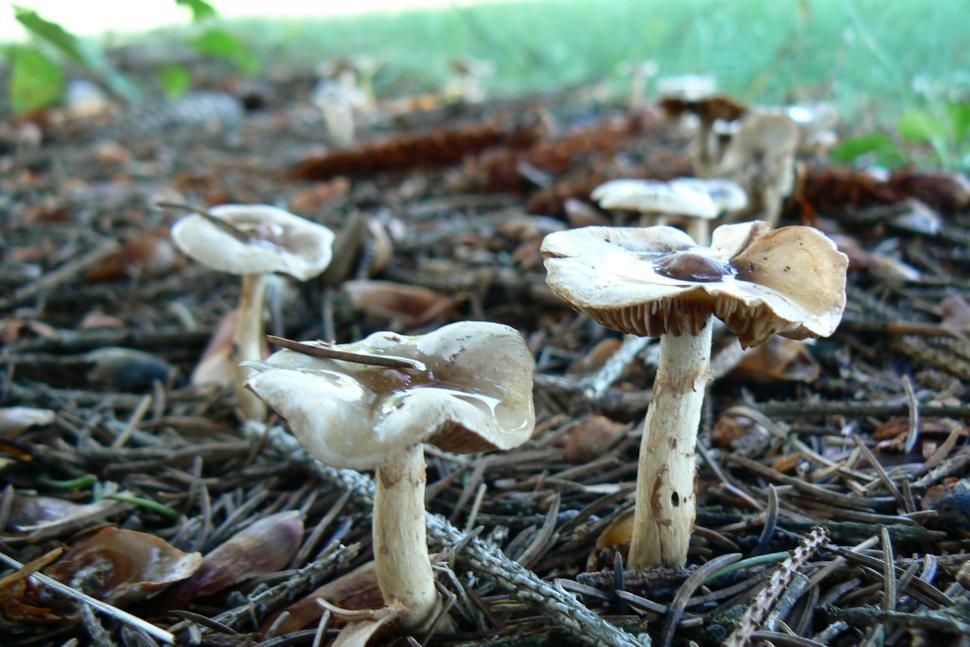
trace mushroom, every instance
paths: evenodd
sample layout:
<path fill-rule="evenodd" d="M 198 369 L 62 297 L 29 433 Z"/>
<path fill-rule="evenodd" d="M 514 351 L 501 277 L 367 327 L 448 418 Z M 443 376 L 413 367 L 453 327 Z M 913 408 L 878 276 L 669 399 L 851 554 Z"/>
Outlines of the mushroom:
<path fill-rule="evenodd" d="M 593 199 L 598 201 L 601 207 L 636 210 L 646 214 L 648 219 L 663 220 L 666 215 L 678 215 L 688 218 L 688 231 L 697 243 L 707 244 L 709 235 L 709 221 L 724 213 L 740 210 L 747 206 L 747 196 L 742 187 L 735 182 L 727 180 L 704 180 L 693 178 L 678 178 L 667 182 L 652 180 L 613 180 L 597 187 L 591 194 Z M 662 222 L 651 222 L 647 224 L 665 224 Z"/>
<path fill-rule="evenodd" d="M 238 361 L 261 359 L 263 344 L 263 313 L 266 290 L 266 275 L 276 272 L 287 274 L 301 281 L 307 280 L 321 273 L 330 263 L 333 234 L 329 229 L 278 208 L 264 205 L 222 205 L 209 210 L 206 215 L 190 215 L 178 221 L 171 231 L 174 242 L 185 254 L 215 270 L 243 276 L 238 324 L 235 331 L 235 348 Z M 258 419 L 265 415 L 264 404 L 242 387 L 249 370 L 240 368 L 236 377 L 235 385 L 239 406 L 247 418 Z"/>
<path fill-rule="evenodd" d="M 696 171 L 699 176 L 733 179 L 746 188 L 751 201 L 749 210 L 764 218 L 773 226 L 780 215 L 784 198 L 791 193 L 794 186 L 794 159 L 798 141 L 798 129 L 792 121 L 784 115 L 767 113 L 748 113 L 741 119 L 740 128 L 727 145 L 722 158 L 710 167 L 699 167 Z"/>
<path fill-rule="evenodd" d="M 716 122 L 734 122 L 745 114 L 748 108 L 728 95 L 719 94 L 699 98 L 667 97 L 661 100 L 660 105 L 665 112 L 673 116 L 688 114 L 696 115 L 700 122 L 693 152 L 694 166 L 695 170 L 716 164 L 723 152 L 719 144 L 712 146 L 712 132 Z"/>
<path fill-rule="evenodd" d="M 247 380 L 247 386 L 286 420 L 299 441 L 320 461 L 338 468 L 376 469 L 376 493 L 373 518 L 374 551 L 378 581 L 386 603 L 402 602 L 407 609 L 402 620 L 409 629 L 426 629 L 440 608 L 427 547 L 424 508 L 425 474 L 423 443 L 431 443 L 444 450 L 465 453 L 516 448 L 530 437 L 534 428 L 532 393 L 533 358 L 518 332 L 502 324 L 459 321 L 422 336 L 406 336 L 379 331 L 356 343 L 329 346 L 321 342 L 286 342 L 293 350 L 282 350 L 263 362 L 246 363 L 258 371 Z"/>
<path fill-rule="evenodd" d="M 745 347 L 761 344 L 775 334 L 795 339 L 830 335 L 836 329 L 845 306 L 846 258 L 827 237 L 810 227 L 786 227 L 771 232 L 763 221 L 720 226 L 713 233 L 711 247 L 697 246 L 689 236 L 671 227 L 629 228 L 590 227 L 549 234 L 542 244 L 549 286 L 557 296 L 601 324 L 624 333 L 660 337 L 660 357 L 640 449 L 633 539 L 628 562 L 632 568 L 684 565 L 695 514 L 694 475 L 694 447 L 709 370 L 713 317 L 720 318 Z"/>

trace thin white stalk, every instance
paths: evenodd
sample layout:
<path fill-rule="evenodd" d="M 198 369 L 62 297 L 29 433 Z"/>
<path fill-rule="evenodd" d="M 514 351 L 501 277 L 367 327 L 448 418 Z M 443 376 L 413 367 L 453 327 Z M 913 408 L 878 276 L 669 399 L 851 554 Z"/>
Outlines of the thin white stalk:
<path fill-rule="evenodd" d="M 687 232 L 699 246 L 710 246 L 710 221 L 704 218 L 694 217 L 688 218 L 688 228 Z"/>
<path fill-rule="evenodd" d="M 426 480 L 423 447 L 418 444 L 377 469 L 372 532 L 377 578 L 385 603 L 389 605 L 396 601 L 401 602 L 407 609 L 399 621 L 408 629 L 421 630 L 424 624 L 433 618 L 440 602 L 436 589 L 427 546 L 424 498 Z"/>
<path fill-rule="evenodd" d="M 709 375 L 713 317 L 698 335 L 662 335 L 660 343 L 660 359 L 645 422 L 639 457 L 633 534 L 628 563 L 633 569 L 656 566 L 682 567 L 686 562 L 687 552 L 696 514 L 696 499 L 694 489 L 696 440 L 705 390 Z"/>
<path fill-rule="evenodd" d="M 262 359 L 263 339 L 263 313 L 266 291 L 266 276 L 257 274 L 246 274 L 243 278 L 239 317 L 235 333 L 235 348 L 237 369 L 234 384 L 238 405 L 247 419 L 262 420 L 266 415 L 266 406 L 256 395 L 243 386 L 253 369 L 238 366 L 239 362 L 252 360 L 257 361 Z"/>

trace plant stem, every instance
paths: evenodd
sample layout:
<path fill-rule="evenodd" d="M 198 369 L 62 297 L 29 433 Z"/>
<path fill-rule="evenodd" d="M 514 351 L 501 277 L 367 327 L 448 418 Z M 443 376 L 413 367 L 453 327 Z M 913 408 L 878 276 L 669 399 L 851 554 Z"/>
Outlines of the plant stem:
<path fill-rule="evenodd" d="M 698 335 L 662 335 L 660 345 L 660 358 L 640 448 L 633 536 L 628 561 L 631 568 L 658 566 L 680 567 L 685 565 L 689 541 L 696 514 L 696 499 L 694 491 L 696 439 L 705 389 L 709 376 L 713 317 Z"/>
<path fill-rule="evenodd" d="M 266 290 L 266 276 L 258 274 L 248 274 L 243 276 L 242 290 L 237 327 L 235 333 L 235 356 L 237 368 L 234 384 L 238 405 L 247 419 L 261 420 L 265 418 L 266 412 L 265 404 L 254 394 L 244 387 L 245 382 L 253 369 L 238 367 L 238 362 L 262 359 L 263 337 L 263 312 Z"/>
<path fill-rule="evenodd" d="M 419 629 L 434 616 L 439 603 L 427 546 L 424 499 L 426 478 L 423 448 L 418 444 L 377 469 L 372 533 L 374 545 L 375 566 L 379 585 L 386 604 L 400 601 L 407 609 L 400 621 L 409 629 Z"/>

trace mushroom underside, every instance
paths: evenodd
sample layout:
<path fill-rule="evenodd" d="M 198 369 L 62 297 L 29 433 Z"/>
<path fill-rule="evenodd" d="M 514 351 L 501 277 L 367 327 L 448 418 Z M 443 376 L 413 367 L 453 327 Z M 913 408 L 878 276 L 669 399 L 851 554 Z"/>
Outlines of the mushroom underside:
<path fill-rule="evenodd" d="M 817 335 L 800 323 L 781 318 L 765 303 L 748 304 L 730 296 L 721 295 L 713 296 L 700 289 L 681 294 L 678 298 L 649 301 L 612 308 L 585 307 L 579 309 L 606 327 L 641 336 L 658 337 L 667 334 L 678 336 L 686 334 L 697 335 L 712 315 L 721 319 L 729 330 L 738 337 L 742 347 L 757 346 L 776 334 L 793 339 L 803 339 Z"/>

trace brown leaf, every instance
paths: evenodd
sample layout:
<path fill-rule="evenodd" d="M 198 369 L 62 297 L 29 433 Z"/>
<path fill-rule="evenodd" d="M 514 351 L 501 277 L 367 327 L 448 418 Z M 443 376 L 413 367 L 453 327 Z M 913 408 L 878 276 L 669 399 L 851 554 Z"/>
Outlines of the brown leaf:
<path fill-rule="evenodd" d="M 191 384 L 213 383 L 222 386 L 228 386 L 232 384 L 237 368 L 236 363 L 233 359 L 233 349 L 235 333 L 239 317 L 239 308 L 230 311 L 221 319 L 214 332 L 191 376 Z"/>
<path fill-rule="evenodd" d="M 48 570 L 47 574 L 70 586 L 77 575 L 83 571 L 94 573 L 94 581 L 86 580 L 82 588 L 90 595 L 113 604 L 120 604 L 145 599 L 172 584 L 192 576 L 202 565 L 202 556 L 198 553 L 184 553 L 155 535 L 140 532 L 108 527 L 71 548 L 69 552 Z"/>
<path fill-rule="evenodd" d="M 592 415 L 583 420 L 579 425 L 572 430 L 566 440 L 564 450 L 564 457 L 567 461 L 575 463 L 586 463 L 605 454 L 624 437 L 631 428 L 632 424 L 624 424 L 615 422 L 604 416 L 598 415 Z"/>
<path fill-rule="evenodd" d="M 421 325 L 439 316 L 456 305 L 455 299 L 423 287 L 383 281 L 361 280 L 344 282 L 343 290 L 355 307 L 371 317 L 402 320 L 409 326 Z"/>
<path fill-rule="evenodd" d="M 384 605 L 383 598 L 378 585 L 374 563 L 371 561 L 320 587 L 306 597 L 289 606 L 286 611 L 289 615 L 282 621 L 277 629 L 277 633 L 282 634 L 297 631 L 318 621 L 324 609 L 317 603 L 317 599 L 323 599 L 337 607 L 350 610 L 379 609 Z M 274 618 L 267 621 L 263 628 L 273 625 Z M 340 622 L 339 616 L 335 621 Z"/>
<path fill-rule="evenodd" d="M 319 183 L 308 189 L 302 191 L 294 196 L 290 201 L 289 208 L 297 214 L 313 214 L 337 199 L 345 195 L 351 189 L 351 182 L 345 177 L 339 176 L 329 181 Z"/>
<path fill-rule="evenodd" d="M 765 383 L 784 381 L 814 382 L 820 374 L 820 367 L 804 342 L 776 336 L 744 356 L 732 373 L 732 377 Z"/>
<path fill-rule="evenodd" d="M 206 555 L 201 568 L 183 586 L 194 589 L 197 595 L 211 595 L 245 580 L 279 571 L 288 565 L 299 549 L 303 534 L 303 524 L 301 513 L 297 511 L 288 511 L 274 514 L 259 520 L 239 532 Z"/>
<path fill-rule="evenodd" d="M 156 277 L 168 274 L 180 265 L 183 259 L 178 255 L 170 241 L 167 228 L 142 233 L 124 245 L 119 250 L 85 272 L 84 277 L 87 281 L 96 282 L 117 280 L 130 276 L 145 276 Z"/>

